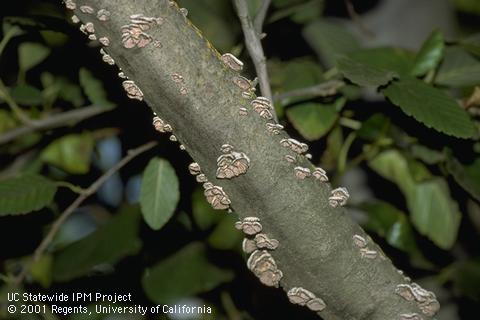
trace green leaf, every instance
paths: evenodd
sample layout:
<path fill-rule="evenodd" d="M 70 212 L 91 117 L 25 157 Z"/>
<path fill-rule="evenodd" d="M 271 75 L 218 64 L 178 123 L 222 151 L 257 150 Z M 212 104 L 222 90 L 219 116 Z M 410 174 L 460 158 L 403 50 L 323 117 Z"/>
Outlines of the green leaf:
<path fill-rule="evenodd" d="M 410 149 L 412 156 L 423 161 L 424 163 L 432 165 L 437 164 L 444 161 L 445 159 L 445 154 L 441 152 L 427 148 L 428 147 L 418 144 L 414 144 Z"/>
<path fill-rule="evenodd" d="M 114 106 L 113 103 L 108 100 L 106 91 L 101 81 L 94 77 L 92 73 L 88 70 L 82 67 L 79 72 L 79 81 L 86 95 L 92 104 L 105 107 L 106 108 L 110 108 Z"/>
<path fill-rule="evenodd" d="M 422 76 L 431 70 L 434 70 L 440 62 L 442 58 L 445 47 L 443 35 L 440 31 L 436 30 L 430 34 L 429 38 L 425 41 L 420 50 L 416 56 L 414 66 L 411 72 L 412 75 L 417 76 Z"/>
<path fill-rule="evenodd" d="M 447 163 L 446 167 L 450 174 L 452 174 L 457 183 L 469 193 L 477 200 L 480 201 L 480 158 L 475 159 L 475 161 L 468 165 L 464 165 L 452 156 L 450 154 L 447 158 Z"/>
<path fill-rule="evenodd" d="M 209 39 L 216 48 L 217 48 L 222 52 L 230 51 L 232 47 L 236 45 L 237 37 L 240 30 L 239 24 L 232 23 L 232 21 L 237 21 L 237 17 L 233 11 L 229 2 L 222 0 L 179 0 L 178 2 L 179 6 L 188 8 L 189 12 L 188 16 L 196 27 L 205 34 L 205 39 Z"/>
<path fill-rule="evenodd" d="M 94 144 L 94 140 L 90 132 L 85 132 L 81 134 L 74 134 L 66 135 L 50 143 L 42 152 L 40 157 L 44 161 L 72 174 L 84 174 L 89 171 Z"/>
<path fill-rule="evenodd" d="M 46 254 L 41 256 L 39 260 L 33 263 L 30 269 L 30 273 L 33 279 L 43 287 L 46 288 L 50 287 L 52 280 L 52 272 L 53 258 L 50 254 Z"/>
<path fill-rule="evenodd" d="M 17 85 L 11 89 L 10 93 L 12 97 L 17 103 L 21 105 L 32 106 L 38 106 L 43 103 L 43 99 L 42 94 L 40 90 L 32 86 L 28 85 Z"/>
<path fill-rule="evenodd" d="M 345 103 L 346 99 L 337 99 L 334 103 L 328 104 L 312 103 L 308 103 L 297 105 L 288 109 L 287 110 L 287 117 L 296 129 L 309 141 L 317 140 L 326 134 L 332 127 L 338 118 L 338 112 Z"/>
<path fill-rule="evenodd" d="M 50 49 L 41 44 L 37 43 L 26 42 L 19 45 L 18 50 L 19 60 L 19 64 L 20 72 L 24 73 L 40 63 L 50 54 Z"/>
<path fill-rule="evenodd" d="M 134 207 L 126 207 L 113 217 L 105 224 L 86 237 L 69 245 L 55 254 L 54 258 L 53 273 L 54 280 L 61 282 L 66 281 L 83 276 L 91 271 L 96 267 L 104 265 L 113 265 L 125 257 L 131 255 L 135 254 L 141 249 L 141 241 L 138 235 L 139 217 L 138 210 Z"/>
<path fill-rule="evenodd" d="M 25 174 L 18 177 L 7 179 L 0 181 L 0 216 L 24 214 L 38 210 L 50 204 L 52 201 L 57 189 L 56 185 L 48 179 L 42 176 L 34 174 Z"/>
<path fill-rule="evenodd" d="M 367 140 L 371 141 L 375 141 L 384 136 L 388 131 L 391 125 L 390 121 L 391 120 L 384 115 L 380 113 L 376 113 L 363 122 L 361 128 L 357 132 L 358 137 Z"/>
<path fill-rule="evenodd" d="M 3 109 L 0 109 L 0 134 L 16 127 L 17 123 L 11 112 Z"/>
<path fill-rule="evenodd" d="M 368 219 L 364 227 L 368 230 L 374 231 L 382 237 L 392 246 L 396 248 L 410 253 L 414 253 L 418 252 L 418 248 L 416 244 L 412 228 L 405 213 L 386 202 L 379 201 L 364 204 L 360 207 L 368 213 Z"/>
<path fill-rule="evenodd" d="M 213 209 L 212 207 L 207 201 L 204 195 L 203 188 L 196 188 L 192 195 L 192 212 L 193 218 L 197 226 L 202 230 L 206 230 L 215 224 L 216 224 L 222 219 L 223 215 L 218 212 L 219 211 Z"/>
<path fill-rule="evenodd" d="M 178 203 L 180 195 L 179 190 L 179 183 L 174 169 L 167 160 L 158 158 L 152 158 L 144 171 L 140 194 L 140 200 L 141 210 L 145 221 L 152 229 L 157 230 L 161 229 L 168 221 L 172 216 Z"/>
<path fill-rule="evenodd" d="M 234 227 L 235 223 L 238 220 L 232 215 L 227 215 L 222 218 L 220 222 L 209 236 L 208 238 L 208 242 L 213 248 L 221 250 L 230 250 L 240 246 L 240 244 L 244 236 L 245 235 Z"/>
<path fill-rule="evenodd" d="M 153 267 L 146 270 L 142 279 L 142 284 L 145 292 L 149 299 L 156 303 L 168 303 L 204 292 L 210 291 L 222 283 L 230 281 L 235 277 L 233 271 L 221 269 L 210 263 L 206 256 L 206 247 L 200 243 L 195 242 L 188 245 L 169 257 L 161 261 Z"/>
<path fill-rule="evenodd" d="M 354 60 L 346 56 L 340 57 L 337 61 L 337 67 L 340 72 L 347 78 L 354 83 L 358 85 L 363 86 L 374 87 L 374 88 L 385 85 L 395 78 L 398 78 L 398 74 L 394 71 L 378 68 L 374 66 L 370 66 Z"/>
<path fill-rule="evenodd" d="M 480 301 L 480 259 L 478 258 L 467 260 L 468 261 L 462 261 L 455 265 L 453 279 L 454 287 L 456 292 L 460 292 L 462 295 L 466 296 L 475 301 Z"/>
<path fill-rule="evenodd" d="M 460 47 L 448 47 L 445 51 L 444 58 L 439 68 L 434 83 L 446 86 L 457 87 L 461 87 L 474 86 L 480 84 L 480 62 L 462 48 Z"/>
<path fill-rule="evenodd" d="M 394 82 L 382 91 L 389 100 L 394 104 L 400 107 L 407 115 L 412 116 L 418 121 L 429 127 L 446 134 L 460 138 L 471 138 L 475 133 L 476 129 L 467 112 L 461 108 L 459 104 L 451 97 L 442 91 L 429 85 L 422 81 L 415 78 L 408 78 L 406 77 Z"/>
<path fill-rule="evenodd" d="M 414 60 L 414 55 L 410 52 L 403 49 L 392 47 L 382 47 L 378 48 L 360 49 L 347 55 L 349 58 L 358 63 L 374 69 L 387 70 L 392 71 L 401 76 L 409 73 L 413 66 Z"/>
<path fill-rule="evenodd" d="M 271 23 L 286 17 L 290 17 L 292 21 L 300 24 L 304 24 L 317 18 L 322 14 L 324 6 L 324 0 L 311 0 L 304 3 L 299 3 L 281 8 L 280 4 L 280 10 L 274 11 L 274 13 L 269 17 L 268 22 Z"/>
<path fill-rule="evenodd" d="M 439 247 L 446 250 L 451 248 L 456 240 L 461 218 L 457 203 L 453 201 L 450 197 L 447 183 L 442 178 L 436 178 L 431 180 L 422 182 L 416 185 L 409 197 L 409 207 L 412 214 L 411 219 L 419 232 L 428 237 Z"/>
<path fill-rule="evenodd" d="M 405 196 L 410 213 L 410 218 L 417 230 L 422 234 L 428 237 L 438 246 L 443 249 L 450 249 L 456 239 L 460 221 L 460 215 L 456 202 L 451 199 L 448 187 L 444 180 L 440 178 L 432 177 L 425 167 L 420 163 L 406 158 L 399 152 L 393 149 L 382 152 L 369 162 L 370 167 L 385 178 L 397 184 Z"/>
<path fill-rule="evenodd" d="M 322 19 L 318 19 L 306 26 L 303 30 L 303 36 L 312 48 L 326 65 L 328 67 L 333 67 L 338 56 L 357 51 L 360 47 L 358 40 L 351 34 L 344 29 L 341 25 L 333 21 Z"/>
<path fill-rule="evenodd" d="M 480 56 L 480 33 L 478 33 L 470 36 L 460 41 L 459 44 L 461 46 L 471 53 L 476 56 Z"/>

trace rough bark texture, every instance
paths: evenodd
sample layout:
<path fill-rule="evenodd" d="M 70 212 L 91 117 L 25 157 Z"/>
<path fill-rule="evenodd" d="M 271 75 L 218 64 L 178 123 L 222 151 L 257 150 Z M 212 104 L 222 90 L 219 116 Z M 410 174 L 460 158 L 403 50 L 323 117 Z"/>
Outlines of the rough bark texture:
<path fill-rule="evenodd" d="M 280 246 L 271 253 L 283 275 L 280 285 L 286 292 L 293 287 L 303 287 L 324 300 L 327 307 L 319 315 L 325 319 L 362 319 L 379 320 L 402 319 L 401 314 L 417 313 L 425 319 L 432 319 L 423 315 L 414 302 L 409 302 L 395 293 L 396 285 L 407 282 L 389 260 L 378 257 L 374 259 L 363 258 L 351 238 L 358 234 L 369 240 L 369 248 L 381 252 L 380 248 L 370 240 L 362 229 L 347 216 L 343 208 L 331 208 L 328 203 L 331 186 L 311 178 L 300 180 L 294 176 L 294 166 L 314 167 L 303 155 L 295 165 L 284 160 L 285 155 L 294 153 L 279 144 L 280 139 L 289 138 L 285 132 L 275 135 L 266 132 L 266 121 L 251 109 L 249 100 L 242 97 L 242 90 L 231 80 L 239 75 L 221 62 L 219 54 L 193 25 L 186 19 L 177 6 L 166 0 L 85 0 L 76 2 L 75 14 L 85 23 L 94 23 L 96 38 L 107 37 L 111 42 L 105 49 L 127 76 L 142 89 L 146 102 L 160 117 L 171 125 L 176 136 L 212 183 L 222 187 L 230 197 L 232 210 L 242 218 L 249 216 L 259 217 L 265 234 L 280 241 Z M 129 16 L 134 14 L 143 14 L 148 17 L 163 17 L 163 23 L 146 31 L 158 44 L 149 43 L 146 47 L 126 49 L 122 46 L 121 27 L 130 23 Z M 227 143 L 249 156 L 251 162 L 248 173 L 229 180 L 216 179 L 216 159 L 221 154 L 220 147 Z M 107 21 L 100 21 L 96 16 L 99 9 L 107 9 L 111 14 Z M 94 8 L 93 14 L 84 13 L 79 9 L 83 4 Z M 247 116 L 238 115 L 240 106 L 250 109 Z M 183 83 L 177 83 L 171 78 L 174 74 L 183 76 Z M 151 123 L 137 123 L 146 126 Z"/>

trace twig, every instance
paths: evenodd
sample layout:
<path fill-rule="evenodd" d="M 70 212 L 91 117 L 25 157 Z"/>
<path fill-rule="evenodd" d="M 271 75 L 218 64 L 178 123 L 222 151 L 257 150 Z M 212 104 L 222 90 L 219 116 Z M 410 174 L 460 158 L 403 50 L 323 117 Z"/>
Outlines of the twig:
<path fill-rule="evenodd" d="M 361 32 L 362 32 L 367 36 L 371 38 L 375 37 L 375 34 L 370 30 L 366 27 L 361 18 L 357 13 L 351 1 L 349 0 L 344 0 L 349 15 L 353 22 L 357 25 Z"/>
<path fill-rule="evenodd" d="M 38 130 L 60 127 L 65 125 L 73 121 L 79 122 L 85 119 L 110 110 L 106 108 L 98 106 L 88 106 L 80 109 L 65 112 L 38 120 L 31 120 L 28 125 L 10 130 L 1 135 L 0 136 L 0 145 L 7 143 L 13 140 L 22 135 Z"/>
<path fill-rule="evenodd" d="M 262 95 L 271 100 L 272 100 L 272 94 L 270 86 L 266 63 L 266 59 L 264 54 L 259 35 L 254 28 L 251 17 L 249 15 L 248 8 L 246 0 L 234 0 L 234 2 L 242 27 L 245 38 L 245 43 L 255 67 L 256 72 L 259 79 L 260 88 Z M 274 114 L 275 119 L 277 119 L 275 112 Z"/>
<path fill-rule="evenodd" d="M 137 148 L 128 151 L 126 156 L 101 176 L 79 195 L 62 213 L 53 224 L 47 235 L 45 237 L 41 242 L 35 251 L 31 260 L 25 264 L 22 270 L 14 281 L 15 286 L 22 283 L 32 264 L 39 260 L 52 241 L 62 225 L 66 220 L 89 196 L 93 194 L 115 173 L 137 156 L 149 150 L 155 146 L 158 143 L 154 141 L 153 142 L 149 142 Z"/>
<path fill-rule="evenodd" d="M 259 9 L 255 16 L 253 24 L 254 24 L 254 28 L 258 35 L 261 37 L 263 26 L 268 10 L 269 7 L 271 3 L 271 0 L 263 0 Z"/>
<path fill-rule="evenodd" d="M 280 101 L 291 98 L 303 96 L 318 96 L 322 97 L 329 96 L 336 94 L 340 88 L 342 88 L 345 84 L 345 82 L 338 80 L 332 80 L 315 85 L 308 87 L 303 88 L 289 91 L 284 93 L 276 94 L 274 97 L 274 101 Z"/>
<path fill-rule="evenodd" d="M 5 101 L 15 114 L 21 122 L 27 125 L 31 125 L 32 121 L 28 116 L 20 107 L 13 98 L 8 91 L 8 89 L 4 84 L 2 80 L 0 78 L 0 97 Z"/>

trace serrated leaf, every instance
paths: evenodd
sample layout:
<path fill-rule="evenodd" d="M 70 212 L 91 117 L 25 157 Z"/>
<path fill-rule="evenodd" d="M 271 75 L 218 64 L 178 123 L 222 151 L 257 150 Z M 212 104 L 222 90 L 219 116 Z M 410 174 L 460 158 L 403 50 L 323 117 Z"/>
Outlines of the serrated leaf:
<path fill-rule="evenodd" d="M 411 72 L 412 75 L 417 76 L 422 76 L 431 70 L 435 69 L 441 60 L 442 58 L 445 47 L 443 35 L 440 31 L 436 30 L 430 34 L 429 38 L 425 41 L 420 50 L 416 56 L 414 66 Z"/>
<path fill-rule="evenodd" d="M 145 221 L 152 229 L 157 230 L 161 229 L 168 221 L 172 216 L 178 203 L 180 195 L 179 190 L 179 183 L 175 171 L 171 165 L 167 160 L 158 158 L 152 158 L 144 171 L 140 194 L 140 200 L 141 210 Z"/>
<path fill-rule="evenodd" d="M 43 103 L 43 99 L 42 94 L 40 90 L 30 85 L 17 85 L 11 89 L 10 93 L 12 97 L 17 103 L 21 105 L 32 106 L 38 106 Z"/>
<path fill-rule="evenodd" d="M 312 48 L 326 65 L 329 67 L 333 67 L 338 56 L 353 52 L 359 49 L 360 45 L 357 39 L 338 23 L 336 21 L 323 19 L 318 19 L 306 26 L 303 30 L 303 36 Z"/>
<path fill-rule="evenodd" d="M 347 78 L 354 83 L 358 85 L 363 86 L 374 87 L 374 88 L 385 85 L 395 78 L 398 78 L 398 74 L 394 71 L 378 68 L 374 66 L 369 66 L 362 63 L 354 60 L 346 56 L 340 57 L 337 61 L 337 67 L 340 72 Z"/>
<path fill-rule="evenodd" d="M 18 177 L 0 181 L 0 216 L 23 214 L 38 210 L 50 204 L 52 201 L 57 189 L 56 185 L 48 179 L 42 176 L 34 174 L 26 174 Z"/>
<path fill-rule="evenodd" d="M 395 183 L 402 191 L 405 196 L 410 213 L 410 219 L 418 231 L 432 240 L 438 246 L 443 249 L 449 249 L 454 243 L 456 239 L 460 221 L 460 215 L 456 202 L 451 199 L 449 190 L 447 185 L 443 179 L 437 177 L 433 177 L 421 163 L 408 159 L 398 151 L 392 149 L 382 152 L 369 162 L 370 167 L 385 178 Z"/>
<path fill-rule="evenodd" d="M 85 132 L 81 134 L 74 134 L 66 135 L 50 143 L 42 152 L 40 157 L 44 161 L 70 173 L 75 174 L 84 174 L 88 172 L 90 167 L 92 151 L 93 153 L 94 140 L 90 132 Z"/>
<path fill-rule="evenodd" d="M 480 61 L 476 59 L 462 48 L 460 47 L 448 47 L 445 51 L 444 58 L 439 68 L 435 79 L 435 83 L 446 86 L 457 87 L 461 87 L 474 86 L 480 84 Z"/>
<path fill-rule="evenodd" d="M 113 103 L 108 100 L 106 91 L 104 87 L 102 82 L 93 76 L 92 72 L 82 67 L 79 72 L 79 81 L 86 95 L 92 104 L 93 104 L 107 108 L 113 107 Z"/>
<path fill-rule="evenodd" d="M 200 293 L 209 291 L 221 284 L 232 280 L 234 276 L 233 271 L 221 269 L 210 263 L 206 256 L 206 249 L 204 245 L 200 243 L 194 242 L 181 249 L 171 256 L 161 261 L 151 268 L 146 270 L 142 278 L 142 285 L 146 294 L 150 300 L 156 303 L 168 303 L 182 298 L 186 298 Z"/>
<path fill-rule="evenodd" d="M 235 228 L 234 225 L 237 219 L 231 215 L 226 215 L 228 216 L 224 216 L 209 236 L 208 238 L 208 242 L 212 248 L 223 250 L 230 250 L 240 246 L 240 244 L 244 236 L 244 234 Z"/>
<path fill-rule="evenodd" d="M 331 104 L 310 103 L 300 104 L 288 109 L 286 113 L 289 120 L 298 131 L 309 141 L 317 140 L 326 134 L 332 127 L 338 118 L 339 116 L 338 112 L 345 103 L 345 99 L 339 99 Z"/>
<path fill-rule="evenodd" d="M 50 49 L 41 44 L 37 43 L 26 42 L 19 45 L 18 50 L 19 60 L 19 64 L 20 72 L 24 73 L 40 63 L 50 54 Z"/>
<path fill-rule="evenodd" d="M 428 127 L 443 133 L 460 138 L 471 138 L 475 133 L 476 129 L 468 113 L 460 107 L 458 103 L 451 97 L 442 91 L 429 85 L 422 81 L 415 78 L 406 77 L 390 84 L 387 88 L 382 91 L 389 100 L 394 104 L 400 107 L 407 115 L 411 116 Z"/>
<path fill-rule="evenodd" d="M 69 245 L 54 255 L 53 274 L 54 280 L 62 282 L 80 277 L 90 272 L 96 267 L 104 265 L 111 265 L 116 263 L 124 257 L 137 253 L 141 247 L 141 241 L 138 236 L 139 218 L 138 209 L 135 207 L 127 207 L 111 218 L 108 222 L 86 237 Z"/>
<path fill-rule="evenodd" d="M 480 201 L 480 158 L 475 159 L 475 161 L 468 165 L 464 165 L 452 156 L 451 155 L 447 157 L 447 163 L 446 167 L 449 173 L 452 174 L 458 184 L 474 197 L 476 200 Z"/>

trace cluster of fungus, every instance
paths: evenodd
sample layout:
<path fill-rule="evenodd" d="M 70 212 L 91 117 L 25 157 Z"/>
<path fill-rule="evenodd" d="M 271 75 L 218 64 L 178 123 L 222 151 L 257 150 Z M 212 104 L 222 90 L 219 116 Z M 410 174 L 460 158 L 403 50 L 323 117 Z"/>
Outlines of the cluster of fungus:
<path fill-rule="evenodd" d="M 303 306 L 307 306 L 311 310 L 317 312 L 323 311 L 326 307 L 325 302 L 321 298 L 317 297 L 311 292 L 303 288 L 299 287 L 292 287 L 287 293 L 288 298 L 291 303 L 296 304 Z"/>
<path fill-rule="evenodd" d="M 122 35 L 122 43 L 125 48 L 129 49 L 137 47 L 142 48 L 150 44 L 153 40 L 152 36 L 151 36 L 145 32 L 155 26 L 163 24 L 164 19 L 160 17 L 147 17 L 142 14 L 135 14 L 130 16 L 130 24 L 121 27 Z"/>
<path fill-rule="evenodd" d="M 362 258 L 373 259 L 374 259 L 378 256 L 378 252 L 374 250 L 369 249 L 368 246 L 368 241 L 363 237 L 359 235 L 354 235 L 352 238 L 355 245 L 359 250 Z"/>
<path fill-rule="evenodd" d="M 241 152 L 234 151 L 232 146 L 228 144 L 224 144 L 221 148 L 223 154 L 218 157 L 217 162 L 217 166 L 216 177 L 219 179 L 230 179 L 246 173 L 249 168 L 250 164 L 250 160 L 245 153 Z"/>
<path fill-rule="evenodd" d="M 435 315 L 440 309 L 440 305 L 436 298 L 435 294 L 422 288 L 416 283 L 409 284 L 399 284 L 395 289 L 395 293 L 400 296 L 406 300 L 411 302 L 415 302 L 422 313 L 426 315 L 431 317 Z"/>

